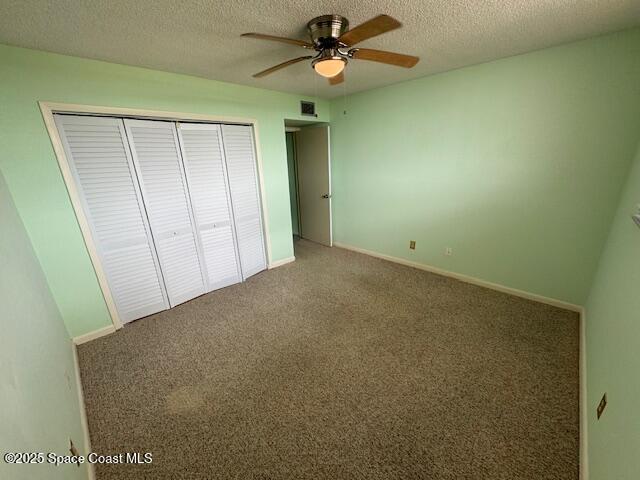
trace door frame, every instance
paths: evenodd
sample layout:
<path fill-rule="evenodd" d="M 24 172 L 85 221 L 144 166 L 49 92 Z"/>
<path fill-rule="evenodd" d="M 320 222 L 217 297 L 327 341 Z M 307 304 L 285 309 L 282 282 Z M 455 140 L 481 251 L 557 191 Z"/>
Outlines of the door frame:
<path fill-rule="evenodd" d="M 82 207 L 83 203 L 68 160 L 64 151 L 62 139 L 55 123 L 54 114 L 80 114 L 98 116 L 107 116 L 148 120 L 160 120 L 176 122 L 204 122 L 208 123 L 250 125 L 253 131 L 256 165 L 263 234 L 265 244 L 267 269 L 271 264 L 271 245 L 268 224 L 268 217 L 258 123 L 256 119 L 248 118 L 156 110 L 64 103 L 44 101 L 38 103 L 65 185 L 102 293 L 115 330 L 122 328 L 123 323 L 119 315 L 108 284 L 106 274 L 101 262 L 91 231 L 88 220 Z"/>
<path fill-rule="evenodd" d="M 333 207 L 332 203 L 333 199 L 332 172 L 331 165 L 332 165 L 331 150 L 331 128 L 330 124 L 326 124 L 327 128 L 327 159 L 328 177 L 329 193 L 328 191 L 329 199 L 328 197 L 329 205 L 329 226 L 330 242 L 330 246 L 333 247 Z"/>
<path fill-rule="evenodd" d="M 290 133 L 291 137 L 293 154 L 293 162 L 295 190 L 296 214 L 296 218 L 298 234 L 298 237 L 302 238 L 300 234 L 301 227 L 300 216 L 300 208 L 299 187 L 298 170 L 297 149 L 296 144 L 297 140 L 296 133 L 301 129 L 298 127 L 289 127 L 285 126 L 285 136 Z"/>

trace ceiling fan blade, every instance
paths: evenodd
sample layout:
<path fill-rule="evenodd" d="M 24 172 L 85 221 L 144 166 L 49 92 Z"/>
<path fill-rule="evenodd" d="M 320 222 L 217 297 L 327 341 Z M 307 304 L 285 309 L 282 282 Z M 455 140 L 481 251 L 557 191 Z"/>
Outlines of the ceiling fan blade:
<path fill-rule="evenodd" d="M 301 40 L 282 37 L 263 34 L 255 33 L 244 33 L 240 36 L 264 40 L 274 41 L 289 44 L 304 47 L 302 48 L 314 49 L 314 45 L 306 41 Z"/>
<path fill-rule="evenodd" d="M 351 46 L 365 40 L 398 28 L 401 26 L 401 23 L 395 19 L 387 15 L 380 15 L 363 23 L 346 32 L 339 37 L 339 41 Z"/>
<path fill-rule="evenodd" d="M 345 71 L 341 72 L 337 75 L 333 77 L 329 77 L 328 80 L 329 80 L 329 84 L 333 86 L 344 82 L 344 72 Z"/>
<path fill-rule="evenodd" d="M 372 49 L 354 49 L 352 53 L 353 58 L 357 59 L 373 61 L 407 68 L 411 68 L 419 62 L 419 57 Z"/>
<path fill-rule="evenodd" d="M 283 68 L 284 68 L 307 59 L 313 58 L 313 56 L 304 56 L 292 59 L 282 63 L 269 68 L 253 75 L 254 78 L 258 78 L 263 77 Z"/>

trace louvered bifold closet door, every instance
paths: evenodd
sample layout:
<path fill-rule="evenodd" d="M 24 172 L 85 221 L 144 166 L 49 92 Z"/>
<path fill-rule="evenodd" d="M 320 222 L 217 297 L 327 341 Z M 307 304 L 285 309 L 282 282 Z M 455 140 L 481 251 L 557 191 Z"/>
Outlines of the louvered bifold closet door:
<path fill-rule="evenodd" d="M 226 168 L 224 161 L 220 126 L 211 124 L 195 124 L 179 123 L 178 131 L 196 226 L 200 239 L 208 277 L 208 291 L 234 284 L 242 281 L 236 246 L 230 199 L 228 190 Z"/>
<path fill-rule="evenodd" d="M 55 120 L 82 204 L 103 269 L 121 321 L 126 322 L 169 308 L 149 227 L 138 187 L 122 120 L 113 118 L 65 115 L 55 114 Z"/>
<path fill-rule="evenodd" d="M 222 125 L 223 142 L 228 174 L 235 225 L 243 279 L 248 277 L 266 268 L 266 262 L 259 191 L 257 175 L 253 130 L 251 126 L 239 125 Z"/>
<path fill-rule="evenodd" d="M 125 125 L 131 147 L 136 168 L 168 295 L 170 305 L 174 306 L 205 293 L 206 272 L 204 264 L 201 260 L 200 246 L 197 238 L 191 213 L 191 207 L 184 174 L 175 124 L 171 122 L 136 120 L 125 119 Z"/>

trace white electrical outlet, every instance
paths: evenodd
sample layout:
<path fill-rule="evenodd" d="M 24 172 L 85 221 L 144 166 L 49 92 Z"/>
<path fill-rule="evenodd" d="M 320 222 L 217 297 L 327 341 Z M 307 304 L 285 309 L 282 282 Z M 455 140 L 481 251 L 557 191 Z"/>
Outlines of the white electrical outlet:
<path fill-rule="evenodd" d="M 445 250 L 445 256 L 451 256 L 452 254 L 452 248 L 450 247 L 446 247 Z"/>

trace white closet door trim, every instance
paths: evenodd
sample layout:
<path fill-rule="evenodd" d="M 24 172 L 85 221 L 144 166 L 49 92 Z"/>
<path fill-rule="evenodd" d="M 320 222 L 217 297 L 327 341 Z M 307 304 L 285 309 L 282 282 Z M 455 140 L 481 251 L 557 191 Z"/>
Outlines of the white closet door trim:
<path fill-rule="evenodd" d="M 263 234 L 263 238 L 265 245 L 265 259 L 267 267 L 272 262 L 271 244 L 269 230 L 267 205 L 266 196 L 266 190 L 264 182 L 262 157 L 260 148 L 259 131 L 257 123 L 254 122 L 251 124 L 253 132 L 253 141 L 256 164 L 256 172 L 258 183 L 258 192 L 261 214 L 260 216 L 262 224 Z"/>
<path fill-rule="evenodd" d="M 238 117 L 146 109 L 69 103 L 45 101 L 38 101 L 39 106 L 53 149 L 57 161 L 92 264 L 114 327 L 119 330 L 123 325 L 119 317 L 115 303 L 108 285 L 105 272 L 100 259 L 86 218 L 82 210 L 79 194 L 75 186 L 69 164 L 53 117 L 54 113 L 66 113 L 104 115 L 123 117 L 158 119 L 189 122 L 189 121 L 219 123 L 253 125 L 256 154 L 256 160 L 260 185 L 260 194 L 262 202 L 262 219 L 265 232 L 269 232 L 269 218 L 264 185 L 263 163 L 260 146 L 259 125 L 256 119 L 248 117 Z M 265 236 L 267 263 L 271 262 L 272 257 L 270 235 Z"/>
<path fill-rule="evenodd" d="M 53 110 L 46 113 L 43 110 L 43 116 L 60 169 L 74 211 L 92 264 L 113 324 L 116 329 L 122 328 L 123 322 L 118 311 L 102 262 L 97 245 L 94 241 L 93 230 L 86 214 L 84 202 L 77 180 L 65 151 L 65 144 L 56 124 Z"/>

